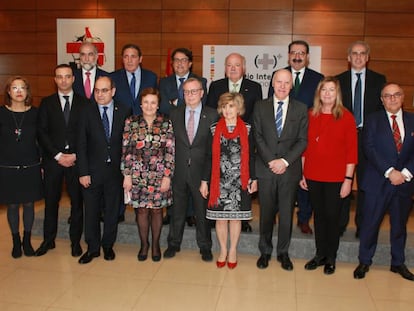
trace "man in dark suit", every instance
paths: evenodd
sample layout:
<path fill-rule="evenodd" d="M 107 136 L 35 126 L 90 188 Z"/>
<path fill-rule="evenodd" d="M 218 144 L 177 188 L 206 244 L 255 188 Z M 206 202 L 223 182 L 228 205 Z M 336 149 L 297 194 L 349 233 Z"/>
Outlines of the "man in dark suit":
<path fill-rule="evenodd" d="M 74 80 L 72 68 L 67 63 L 55 67 L 55 82 L 57 86 L 57 93 L 42 99 L 39 109 L 38 120 L 38 138 L 42 151 L 42 163 L 44 172 L 45 194 L 44 237 L 43 241 L 35 253 L 36 256 L 42 256 L 50 249 L 55 248 L 55 240 L 57 232 L 59 202 L 61 197 L 63 180 L 65 178 L 66 188 L 70 198 L 71 210 L 70 236 L 71 242 L 71 254 L 76 257 L 82 254 L 80 242 L 83 229 L 83 201 L 77 171 L 76 132 L 78 128 L 79 120 L 83 108 L 88 103 L 86 99 L 74 93 L 72 87 Z"/>
<path fill-rule="evenodd" d="M 164 253 L 164 258 L 170 258 L 175 256 L 180 249 L 185 223 L 186 213 L 189 197 L 191 195 L 195 213 L 196 221 L 196 233 L 197 245 L 199 246 L 202 260 L 210 262 L 213 258 L 211 250 L 212 245 L 211 234 L 209 223 L 206 218 L 206 212 L 207 202 L 202 196 L 199 190 L 202 180 L 207 182 L 210 178 L 208 173 L 211 165 L 211 141 L 210 126 L 217 121 L 218 117 L 217 111 L 209 107 L 203 106 L 201 100 L 204 94 L 201 81 L 195 78 L 190 78 L 185 81 L 183 86 L 184 98 L 186 104 L 172 109 L 170 113 L 170 118 L 173 124 L 175 139 L 175 173 L 172 181 L 173 193 L 173 204 L 168 239 L 168 247 Z"/>
<path fill-rule="evenodd" d="M 244 77 L 246 69 L 246 62 L 245 57 L 237 53 L 230 53 L 225 60 L 225 78 L 218 80 L 212 82 L 209 88 L 206 105 L 215 109 L 217 108 L 219 98 L 223 93 L 230 92 L 238 92 L 243 95 L 245 108 L 245 112 L 242 117 L 244 121 L 251 123 L 254 106 L 256 102 L 263 99 L 261 85 L 254 81 L 247 79 Z"/>
<path fill-rule="evenodd" d="M 257 267 L 261 269 L 267 268 L 273 249 L 272 238 L 275 215 L 279 212 L 277 252 L 277 258 L 284 270 L 293 270 L 293 265 L 288 254 L 292 228 L 292 216 L 298 183 L 302 175 L 301 156 L 307 145 L 307 133 L 308 121 L 306 105 L 288 96 L 292 86 L 292 73 L 284 68 L 276 72 L 271 82 L 276 92 L 272 97 L 256 103 L 253 116 L 254 134 L 257 152 L 256 163 L 256 174 L 258 181 L 260 208 L 260 235 L 259 248 L 261 255 L 257 262 Z"/>
<path fill-rule="evenodd" d="M 192 66 L 193 56 L 191 51 L 185 48 L 176 48 L 171 55 L 172 66 L 174 74 L 160 79 L 159 87 L 161 98 L 160 108 L 159 111 L 164 114 L 169 115 L 170 109 L 173 106 L 185 105 L 182 89 L 182 85 L 184 81 L 191 77 L 194 77 L 202 81 L 204 93 L 201 103 L 205 104 L 207 96 L 207 80 L 194 74 L 192 71 Z"/>
<path fill-rule="evenodd" d="M 359 279 L 364 278 L 369 269 L 376 249 L 379 230 L 385 213 L 388 211 L 390 219 L 391 265 L 390 270 L 408 280 L 414 281 L 414 276 L 405 265 L 405 249 L 407 234 L 406 225 L 412 205 L 412 197 L 414 193 L 414 114 L 403 111 L 404 93 L 400 86 L 390 82 L 382 89 L 381 98 L 385 111 L 374 112 L 365 120 L 363 134 L 363 150 L 366 156 L 366 161 L 360 186 L 365 193 L 364 202 L 364 216 L 360 228 L 359 264 L 354 273 L 354 278 Z"/>
<path fill-rule="evenodd" d="M 110 77 L 99 77 L 95 83 L 94 95 L 96 104 L 87 105 L 83 112 L 79 128 L 78 145 L 78 154 L 79 180 L 83 188 L 85 208 L 85 239 L 88 245 L 88 249 L 79 260 L 80 264 L 85 264 L 100 256 L 100 247 L 102 246 L 105 260 L 112 260 L 116 258 L 113 248 L 116 239 L 118 216 L 121 199 L 122 177 L 120 169 L 120 163 L 122 144 L 122 137 L 125 119 L 132 113 L 130 108 L 114 101 L 113 97 L 116 91 L 113 82 Z M 102 201 L 104 205 L 103 233 L 101 238 L 100 218 Z"/>
<path fill-rule="evenodd" d="M 123 68 L 111 73 L 111 77 L 115 83 L 116 89 L 114 100 L 129 106 L 132 110 L 134 115 L 138 115 L 142 113 L 139 101 L 140 94 L 142 89 L 149 87 L 157 88 L 157 77 L 155 73 L 149 70 L 144 69 L 140 66 L 143 58 L 141 50 L 136 44 L 126 44 L 122 49 Z"/>
<path fill-rule="evenodd" d="M 386 81 L 385 76 L 375 72 L 366 68 L 367 63 L 369 60 L 370 49 L 368 43 L 361 41 L 357 41 L 352 43 L 348 49 L 348 59 L 351 69 L 342 73 L 337 76 L 341 86 L 343 105 L 354 114 L 358 130 L 358 163 L 356 171 L 358 188 L 355 218 L 356 230 L 356 237 L 359 237 L 359 228 L 362 221 L 363 213 L 362 207 L 363 205 L 364 194 L 360 187 L 360 178 L 363 174 L 365 166 L 365 157 L 362 151 L 362 130 L 367 116 L 373 112 L 383 109 L 380 97 L 381 90 Z M 349 221 L 349 213 L 351 202 L 351 196 L 345 199 L 341 220 L 341 232 L 345 232 L 347 226 Z"/>
<path fill-rule="evenodd" d="M 309 63 L 309 44 L 305 41 L 301 40 L 291 41 L 288 47 L 288 60 L 289 66 L 284 69 L 290 70 L 294 79 L 294 86 L 290 92 L 289 97 L 297 100 L 305 104 L 309 108 L 313 107 L 315 92 L 319 82 L 323 79 L 323 75 L 307 67 Z M 297 215 L 298 219 L 297 224 L 303 234 L 312 234 L 313 232 L 309 225 L 309 221 L 312 215 L 313 210 L 310 204 L 308 192 L 299 187 L 297 195 L 298 210 Z M 274 90 L 273 86 L 269 86 L 268 97 L 270 98 L 274 95 Z M 273 79 L 274 72 L 272 76 Z"/>
<path fill-rule="evenodd" d="M 73 88 L 74 92 L 94 102 L 93 92 L 94 88 L 95 80 L 101 76 L 108 76 L 109 73 L 97 67 L 98 53 L 97 47 L 90 42 L 85 42 L 80 45 L 79 52 L 80 62 L 81 68 L 74 70 L 75 82 L 74 80 Z"/>

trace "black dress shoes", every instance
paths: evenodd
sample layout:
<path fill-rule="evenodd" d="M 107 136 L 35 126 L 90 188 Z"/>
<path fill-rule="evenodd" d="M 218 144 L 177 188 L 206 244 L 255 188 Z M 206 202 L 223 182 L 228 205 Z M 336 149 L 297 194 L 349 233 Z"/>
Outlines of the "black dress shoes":
<path fill-rule="evenodd" d="M 148 256 L 148 247 L 147 250 L 146 252 L 144 252 L 142 247 L 139 251 L 138 256 L 137 254 L 138 261 L 145 261 L 147 258 Z"/>
<path fill-rule="evenodd" d="M 107 247 L 103 248 L 104 255 L 104 259 L 108 261 L 111 261 L 115 259 L 115 252 L 114 252 L 112 247 Z"/>
<path fill-rule="evenodd" d="M 333 274 L 335 271 L 336 268 L 335 265 L 336 264 L 326 263 L 324 267 L 324 274 L 329 275 Z"/>
<path fill-rule="evenodd" d="M 326 264 L 326 258 L 319 258 L 315 256 L 315 257 L 306 263 L 304 267 L 307 270 L 313 270 L 317 269 L 317 267 L 321 266 Z"/>
<path fill-rule="evenodd" d="M 390 267 L 390 271 L 400 274 L 403 278 L 412 281 L 414 281 L 414 274 L 411 273 L 408 269 L 405 264 L 401 264 L 403 265 L 396 266 L 392 266 Z"/>
<path fill-rule="evenodd" d="M 266 254 L 262 254 L 257 261 L 257 264 L 256 264 L 259 269 L 264 269 L 268 267 L 269 261 L 271 257 L 271 255 Z"/>
<path fill-rule="evenodd" d="M 178 249 L 174 247 L 169 246 L 164 252 L 163 257 L 166 258 L 171 258 L 175 257 L 177 251 L 178 252 L 180 251 L 179 247 Z"/>
<path fill-rule="evenodd" d="M 81 256 L 83 252 L 81 247 L 79 243 L 75 243 L 71 245 L 71 254 L 73 257 L 77 257 Z"/>
<path fill-rule="evenodd" d="M 35 256 L 37 256 L 37 257 L 45 255 L 48 251 L 48 250 L 56 248 L 55 247 L 55 243 L 54 241 L 50 242 L 47 242 L 43 241 L 40 246 L 35 252 Z"/>
<path fill-rule="evenodd" d="M 281 263 L 281 267 L 285 270 L 289 271 L 293 270 L 293 265 L 288 255 L 289 254 L 282 254 L 277 256 L 277 260 Z"/>
<path fill-rule="evenodd" d="M 202 260 L 207 262 L 211 262 L 213 260 L 213 256 L 211 250 L 209 249 L 201 249 L 200 252 Z"/>
<path fill-rule="evenodd" d="M 79 264 L 85 264 L 89 263 L 95 258 L 100 256 L 100 253 L 98 252 L 89 253 L 88 251 L 81 256 L 79 260 L 78 259 Z"/>
<path fill-rule="evenodd" d="M 355 270 L 354 269 L 353 275 L 355 279 L 362 279 L 366 276 L 365 275 L 369 270 L 369 265 L 364 264 L 360 263 Z"/>

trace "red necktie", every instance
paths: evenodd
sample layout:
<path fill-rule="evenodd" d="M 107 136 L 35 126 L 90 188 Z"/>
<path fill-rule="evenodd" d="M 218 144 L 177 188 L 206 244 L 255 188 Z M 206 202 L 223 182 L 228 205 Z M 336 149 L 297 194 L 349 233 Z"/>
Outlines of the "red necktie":
<path fill-rule="evenodd" d="M 86 73 L 85 71 L 86 77 L 86 79 L 84 85 L 85 94 L 88 99 L 91 97 L 91 85 L 90 76 L 91 74 L 88 70 Z"/>
<path fill-rule="evenodd" d="M 393 136 L 396 147 L 398 154 L 401 150 L 402 146 L 401 136 L 398 125 L 396 119 L 397 115 L 393 115 L 391 116 L 392 120 L 392 128 Z"/>

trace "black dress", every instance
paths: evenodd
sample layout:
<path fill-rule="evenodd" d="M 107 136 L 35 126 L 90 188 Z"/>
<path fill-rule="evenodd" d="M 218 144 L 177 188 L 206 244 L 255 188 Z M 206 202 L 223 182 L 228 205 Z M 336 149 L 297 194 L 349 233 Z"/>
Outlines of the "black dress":
<path fill-rule="evenodd" d="M 25 112 L 13 112 L 1 105 L 0 110 L 0 204 L 12 204 L 33 202 L 42 199 L 42 181 L 40 167 L 40 159 L 36 136 L 37 112 L 37 108 L 32 107 Z"/>

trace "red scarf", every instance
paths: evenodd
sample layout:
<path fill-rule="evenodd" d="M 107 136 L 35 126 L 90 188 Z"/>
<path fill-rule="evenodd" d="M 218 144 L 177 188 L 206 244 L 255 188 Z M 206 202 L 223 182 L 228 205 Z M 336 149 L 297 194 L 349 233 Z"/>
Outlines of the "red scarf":
<path fill-rule="evenodd" d="M 227 139 L 233 139 L 239 137 L 240 141 L 241 149 L 241 185 L 243 190 L 247 190 L 249 179 L 249 148 L 247 128 L 242 119 L 238 116 L 236 126 L 232 133 L 229 132 L 224 118 L 221 118 L 217 123 L 213 139 L 212 150 L 212 169 L 210 185 L 210 193 L 208 205 L 210 207 L 214 207 L 218 205 L 218 200 L 220 196 L 220 162 L 221 144 L 220 140 L 221 136 Z"/>

